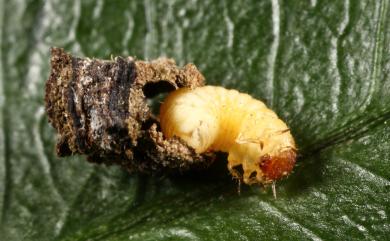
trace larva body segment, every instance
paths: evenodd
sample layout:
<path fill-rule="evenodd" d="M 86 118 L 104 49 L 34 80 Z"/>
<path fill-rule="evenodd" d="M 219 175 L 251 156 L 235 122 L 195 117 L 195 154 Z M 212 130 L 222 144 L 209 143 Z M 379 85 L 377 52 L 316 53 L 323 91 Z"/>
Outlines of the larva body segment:
<path fill-rule="evenodd" d="M 176 136 L 181 138 L 198 153 L 202 153 L 210 151 L 220 151 L 228 153 L 228 168 L 234 177 L 242 178 L 245 183 L 250 184 L 257 183 L 268 184 L 289 174 L 295 164 L 296 152 L 294 140 L 286 124 L 271 110 L 266 107 L 264 103 L 238 91 L 212 86 L 205 86 L 194 89 L 183 88 L 170 93 L 162 105 L 160 111 L 160 119 L 161 127 L 165 137 L 170 138 Z M 243 175 L 234 169 L 242 164 Z"/>

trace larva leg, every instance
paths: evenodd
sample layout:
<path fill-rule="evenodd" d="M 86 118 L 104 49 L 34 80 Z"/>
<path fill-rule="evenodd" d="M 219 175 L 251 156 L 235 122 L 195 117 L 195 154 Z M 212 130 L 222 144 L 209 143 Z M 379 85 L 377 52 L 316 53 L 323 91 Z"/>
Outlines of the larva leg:
<path fill-rule="evenodd" d="M 259 167 L 259 163 L 255 163 L 250 160 L 245 160 L 243 161 L 244 177 L 244 182 L 248 184 L 252 184 L 260 182 L 259 181 L 259 177 L 263 176 L 262 175 L 262 172 Z"/>
<path fill-rule="evenodd" d="M 233 177 L 239 179 L 239 180 L 243 178 L 242 177 L 243 174 L 239 172 L 239 171 L 234 168 L 241 165 L 242 165 L 241 161 L 236 161 L 238 160 L 232 159 L 229 155 L 228 160 L 228 166 L 227 164 L 229 172 L 231 173 Z"/>

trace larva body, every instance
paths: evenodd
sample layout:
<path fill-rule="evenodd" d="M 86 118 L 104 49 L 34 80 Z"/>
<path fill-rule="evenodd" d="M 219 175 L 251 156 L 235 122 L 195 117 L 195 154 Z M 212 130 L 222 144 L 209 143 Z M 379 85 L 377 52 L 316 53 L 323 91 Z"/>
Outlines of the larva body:
<path fill-rule="evenodd" d="M 160 119 L 161 127 L 165 137 L 170 138 L 176 136 L 182 139 L 198 153 L 203 153 L 209 151 L 220 151 L 228 153 L 228 168 L 234 177 L 241 178 L 248 184 L 258 183 L 265 184 L 271 183 L 289 174 L 295 164 L 296 152 L 294 140 L 286 124 L 271 110 L 266 107 L 264 103 L 238 91 L 212 86 L 205 86 L 194 89 L 183 88 L 170 93 L 162 105 L 160 111 Z M 243 174 L 234 169 L 242 164 Z"/>

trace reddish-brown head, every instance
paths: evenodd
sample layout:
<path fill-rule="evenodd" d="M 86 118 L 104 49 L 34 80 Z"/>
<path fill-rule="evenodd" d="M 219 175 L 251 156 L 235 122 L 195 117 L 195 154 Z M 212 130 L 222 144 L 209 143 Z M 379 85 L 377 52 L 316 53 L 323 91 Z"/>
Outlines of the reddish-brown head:
<path fill-rule="evenodd" d="M 267 180 L 272 181 L 274 181 L 282 178 L 290 174 L 295 164 L 296 160 L 296 154 L 295 150 L 291 149 L 282 152 L 277 155 L 273 156 L 265 155 L 261 157 L 260 164 L 260 168 L 262 171 Z"/>

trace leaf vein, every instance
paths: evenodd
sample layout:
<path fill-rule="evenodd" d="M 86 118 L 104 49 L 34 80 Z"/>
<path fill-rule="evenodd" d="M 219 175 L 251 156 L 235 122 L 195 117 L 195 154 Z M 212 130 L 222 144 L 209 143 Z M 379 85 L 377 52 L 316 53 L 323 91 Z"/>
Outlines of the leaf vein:
<path fill-rule="evenodd" d="M 382 87 L 379 83 L 379 77 L 381 69 L 383 55 L 384 45 L 385 27 L 384 27 L 387 15 L 388 0 L 381 0 L 379 4 L 379 8 L 378 19 L 376 28 L 374 48 L 373 52 L 372 69 L 370 79 L 370 86 L 365 101 L 362 106 L 363 109 L 367 108 L 370 104 L 373 96 L 377 89 Z"/>

